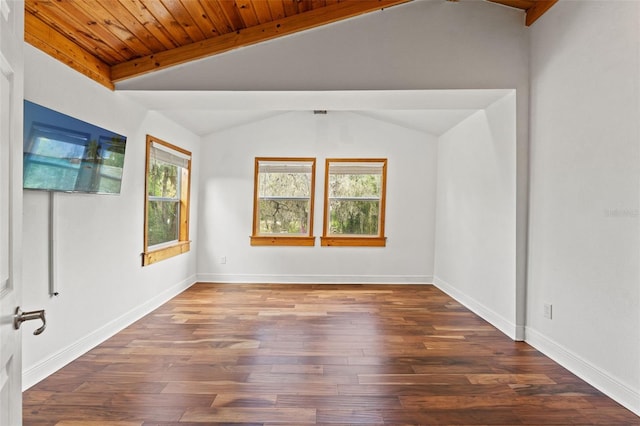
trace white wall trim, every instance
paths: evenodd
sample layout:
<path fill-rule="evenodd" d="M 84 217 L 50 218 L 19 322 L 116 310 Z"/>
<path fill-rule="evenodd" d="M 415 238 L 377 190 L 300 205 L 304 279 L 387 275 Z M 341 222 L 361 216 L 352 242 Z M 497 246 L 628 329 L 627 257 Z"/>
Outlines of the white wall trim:
<path fill-rule="evenodd" d="M 157 308 L 196 283 L 195 274 L 157 295 L 145 303 L 140 305 L 96 330 L 23 372 L 22 377 L 22 384 L 23 392 L 82 355 Z"/>
<path fill-rule="evenodd" d="M 197 275 L 198 282 L 219 283 L 276 283 L 289 284 L 294 283 L 307 284 L 433 284 L 433 277 L 430 275 L 329 275 L 309 274 L 305 275 L 247 274 L 230 274 L 202 273 Z"/>
<path fill-rule="evenodd" d="M 526 337 L 525 341 L 533 347 L 605 394 L 636 414 L 640 416 L 640 392 L 631 388 L 630 386 L 613 377 L 603 370 L 595 366 L 575 353 L 530 327 L 526 327 Z"/>
<path fill-rule="evenodd" d="M 522 340 L 524 337 L 524 330 L 522 326 L 517 326 L 510 321 L 471 297 L 461 292 L 452 285 L 438 277 L 434 276 L 433 282 L 435 286 L 453 298 L 473 312 L 481 317 L 513 340 Z"/>

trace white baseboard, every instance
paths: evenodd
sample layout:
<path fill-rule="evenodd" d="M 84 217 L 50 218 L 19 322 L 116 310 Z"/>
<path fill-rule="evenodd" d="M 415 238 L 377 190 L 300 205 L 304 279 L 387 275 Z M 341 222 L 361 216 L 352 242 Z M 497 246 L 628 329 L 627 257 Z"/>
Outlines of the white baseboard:
<path fill-rule="evenodd" d="M 525 341 L 533 347 L 553 360 L 611 398 L 636 414 L 640 416 L 640 390 L 634 390 L 629 386 L 612 377 L 604 371 L 593 365 L 581 357 L 540 333 L 531 327 L 526 327 L 526 337 Z"/>
<path fill-rule="evenodd" d="M 249 274 L 230 274 L 202 273 L 197 275 L 198 282 L 219 283 L 252 283 L 303 284 L 430 284 L 434 281 L 432 275 L 319 275 L 315 274 L 301 275 Z"/>
<path fill-rule="evenodd" d="M 195 274 L 159 294 L 145 303 L 136 307 L 123 315 L 115 319 L 37 364 L 22 373 L 22 387 L 23 391 L 28 389 L 82 355 L 157 308 L 196 283 Z"/>
<path fill-rule="evenodd" d="M 524 340 L 524 328 L 515 324 L 471 297 L 461 292 L 452 285 L 436 276 L 434 276 L 433 282 L 435 286 L 462 304 L 470 310 L 478 315 L 509 337 L 514 340 Z"/>

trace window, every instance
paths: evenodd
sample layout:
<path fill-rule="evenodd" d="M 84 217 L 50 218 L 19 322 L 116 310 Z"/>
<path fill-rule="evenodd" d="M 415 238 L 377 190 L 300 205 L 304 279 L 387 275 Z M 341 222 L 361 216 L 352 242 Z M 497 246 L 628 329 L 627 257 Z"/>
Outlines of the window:
<path fill-rule="evenodd" d="M 323 236 L 320 243 L 324 246 L 385 246 L 384 225 L 387 159 L 327 159 L 325 170 L 325 195 Z"/>
<path fill-rule="evenodd" d="M 189 231 L 189 201 L 191 158 L 190 152 L 148 135 L 147 140 L 146 164 L 145 203 L 145 221 L 143 266 L 186 252 L 190 250 Z"/>
<path fill-rule="evenodd" d="M 313 226 L 314 191 L 315 187 L 315 158 L 255 158 L 254 198 L 254 215 L 251 245 L 289 245 L 314 246 Z"/>

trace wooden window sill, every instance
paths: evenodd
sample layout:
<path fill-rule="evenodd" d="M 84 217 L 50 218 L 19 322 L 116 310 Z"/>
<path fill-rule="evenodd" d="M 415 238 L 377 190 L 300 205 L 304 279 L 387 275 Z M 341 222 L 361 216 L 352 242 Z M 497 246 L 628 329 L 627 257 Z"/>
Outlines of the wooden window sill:
<path fill-rule="evenodd" d="M 182 241 L 173 245 L 155 250 L 143 253 L 142 256 L 142 266 L 147 266 L 165 259 L 176 256 L 183 253 L 190 251 L 190 241 Z"/>
<path fill-rule="evenodd" d="M 334 236 L 322 236 L 321 239 L 321 246 L 334 246 L 338 247 L 342 246 L 349 247 L 359 246 L 368 247 L 386 247 L 386 237 L 364 237 L 346 236 L 342 237 Z"/>
<path fill-rule="evenodd" d="M 254 246 L 315 246 L 315 237 L 311 236 L 251 236 L 251 245 Z"/>

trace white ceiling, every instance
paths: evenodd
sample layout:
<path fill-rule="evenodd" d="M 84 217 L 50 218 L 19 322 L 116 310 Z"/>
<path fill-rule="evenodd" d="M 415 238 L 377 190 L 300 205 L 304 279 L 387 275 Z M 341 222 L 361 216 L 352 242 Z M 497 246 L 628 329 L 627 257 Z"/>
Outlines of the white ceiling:
<path fill-rule="evenodd" d="M 444 133 L 477 111 L 485 108 L 514 91 L 506 89 L 486 90 L 422 90 L 400 91 L 246 91 L 238 92 L 222 91 L 119 91 L 123 95 L 163 115 L 197 134 L 202 136 L 288 112 L 320 110 L 335 111 L 350 111 L 376 119 L 438 136 Z"/>

